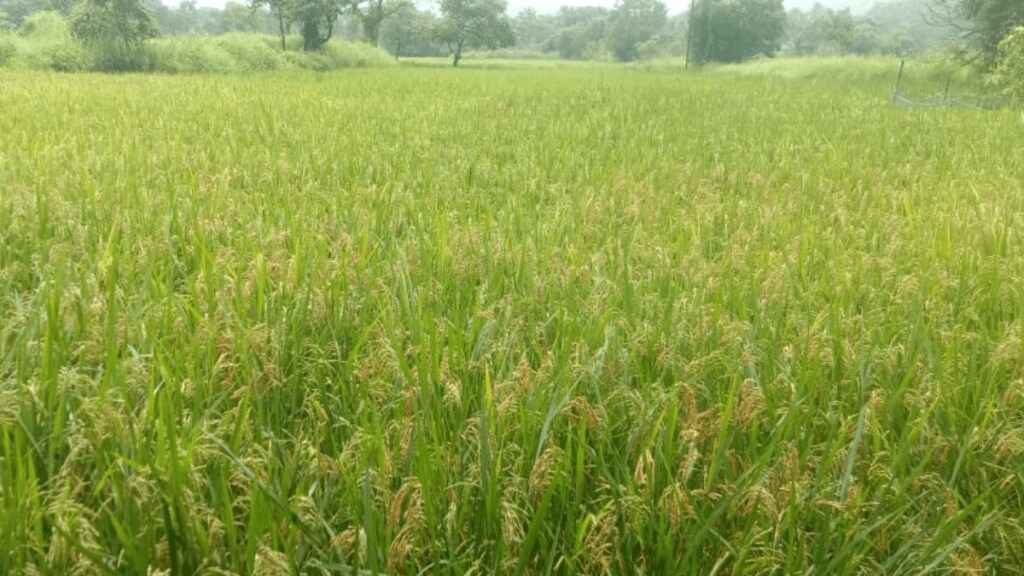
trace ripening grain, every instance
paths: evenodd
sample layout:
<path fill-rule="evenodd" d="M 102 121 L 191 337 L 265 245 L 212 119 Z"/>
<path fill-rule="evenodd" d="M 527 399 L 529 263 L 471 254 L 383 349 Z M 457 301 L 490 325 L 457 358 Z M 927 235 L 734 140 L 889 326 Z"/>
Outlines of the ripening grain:
<path fill-rule="evenodd" d="M 0 76 L 0 546 L 0 573 L 344 574 L 346 567 L 390 574 L 826 574 L 1013 573 L 1024 564 L 1024 160 L 1020 112 L 914 111 L 886 106 L 887 82 L 843 86 L 800 80 L 608 70 L 400 70 L 231 77 L 119 77 L 7 74 Z"/>

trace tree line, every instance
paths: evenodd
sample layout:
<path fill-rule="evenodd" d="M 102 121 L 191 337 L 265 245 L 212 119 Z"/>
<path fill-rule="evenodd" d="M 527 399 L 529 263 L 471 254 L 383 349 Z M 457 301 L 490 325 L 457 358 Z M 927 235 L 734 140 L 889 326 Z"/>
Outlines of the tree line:
<path fill-rule="evenodd" d="M 69 21 L 73 35 L 107 60 L 109 69 L 131 68 L 132 54 L 157 35 L 220 34 L 232 31 L 277 34 L 282 51 L 288 48 L 287 35 L 299 34 L 303 51 L 318 52 L 333 38 L 364 41 L 398 56 L 449 56 L 456 67 L 469 51 L 507 49 L 515 56 L 573 59 L 608 59 L 631 61 L 660 56 L 685 57 L 698 64 L 708 62 L 737 62 L 757 57 L 858 54 L 901 54 L 923 51 L 944 43 L 953 43 L 984 61 L 994 62 L 1000 42 L 1017 26 L 1024 26 L 1024 3 L 1020 0 L 895 0 L 879 3 L 864 16 L 817 5 L 810 10 L 784 10 L 783 0 L 692 0 L 689 11 L 671 16 L 661 0 L 618 0 L 614 7 L 563 7 L 551 15 L 528 9 L 510 17 L 505 0 L 438 0 L 428 8 L 420 8 L 410 0 L 263 0 L 229 1 L 223 9 L 197 7 L 195 0 L 184 0 L 174 9 L 157 0 L 0 0 L 0 31 L 20 28 L 28 15 L 45 10 L 56 11 Z"/>

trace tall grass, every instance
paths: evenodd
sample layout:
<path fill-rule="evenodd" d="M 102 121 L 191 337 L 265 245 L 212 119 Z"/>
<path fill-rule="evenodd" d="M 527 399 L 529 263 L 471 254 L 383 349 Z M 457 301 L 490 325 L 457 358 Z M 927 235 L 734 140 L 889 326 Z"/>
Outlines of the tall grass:
<path fill-rule="evenodd" d="M 909 111 L 885 106 L 889 82 L 846 86 L 766 77 L 682 76 L 608 69 L 545 71 L 354 71 L 339 75 L 216 77 L 111 77 L 3 74 L 0 124 L 0 420 L 0 573 L 354 573 L 514 574 L 1013 573 L 1024 564 L 1024 277 L 1019 116 L 1012 112 Z"/>

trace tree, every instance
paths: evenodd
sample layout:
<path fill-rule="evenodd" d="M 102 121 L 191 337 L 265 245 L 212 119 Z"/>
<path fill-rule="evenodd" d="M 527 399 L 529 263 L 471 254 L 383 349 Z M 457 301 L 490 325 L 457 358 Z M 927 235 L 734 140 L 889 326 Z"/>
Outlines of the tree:
<path fill-rule="evenodd" d="M 383 23 L 405 7 L 411 7 L 410 0 L 366 0 L 367 4 L 365 8 L 360 7 L 361 0 L 353 5 L 354 14 L 362 26 L 365 39 L 374 46 L 378 46 L 380 41 L 380 31 Z"/>
<path fill-rule="evenodd" d="M 667 20 L 667 7 L 658 0 L 617 0 L 615 9 L 611 13 L 609 25 L 609 44 L 615 58 L 621 61 L 632 61 L 639 58 L 639 45 L 652 39 L 665 27 Z"/>
<path fill-rule="evenodd" d="M 8 21 L 15 28 L 20 27 L 27 16 L 38 12 L 53 9 L 49 0 L 0 0 L 0 12 L 6 13 Z"/>
<path fill-rule="evenodd" d="M 880 49 L 881 43 L 875 31 L 874 23 L 870 20 L 854 16 L 849 9 L 836 10 L 824 7 L 816 3 L 808 14 L 798 10 L 789 11 L 786 20 L 787 54 L 800 56 L 813 55 L 867 54 L 876 52 Z"/>
<path fill-rule="evenodd" d="M 528 8 L 521 11 L 513 18 L 512 23 L 516 36 L 516 44 L 520 47 L 535 50 L 549 50 L 554 48 L 554 41 L 557 34 L 557 16 L 542 15 L 532 8 Z"/>
<path fill-rule="evenodd" d="M 444 56 L 444 48 L 438 45 L 433 35 L 438 25 L 436 17 L 433 13 L 418 10 L 411 4 L 407 4 L 382 23 L 379 38 L 381 45 L 397 58 L 404 56 Z"/>
<path fill-rule="evenodd" d="M 292 18 L 299 26 L 303 41 L 303 50 L 307 52 L 320 51 L 333 35 L 335 23 L 347 7 L 351 6 L 349 0 L 292 0 L 291 5 Z"/>
<path fill-rule="evenodd" d="M 495 49 L 513 45 L 515 41 L 514 32 L 506 13 L 507 3 L 503 0 L 440 0 L 441 19 L 436 30 L 436 38 L 448 48 L 453 60 L 453 66 L 457 67 L 463 56 L 465 50 L 477 48 Z"/>
<path fill-rule="evenodd" d="M 265 13 L 257 9 L 255 10 L 244 4 L 233 1 L 228 1 L 223 10 L 219 13 L 218 24 L 219 31 L 222 33 L 233 32 L 261 32 L 266 28 Z"/>
<path fill-rule="evenodd" d="M 269 11 L 276 22 L 282 51 L 286 50 L 286 38 L 292 24 L 291 13 L 292 0 L 250 0 L 250 7 L 254 10 L 266 7 Z M 194 0 L 184 0 L 187 1 L 192 1 L 194 7 Z"/>
<path fill-rule="evenodd" d="M 142 47 L 146 41 L 158 35 L 158 27 L 153 17 L 140 0 L 82 0 L 72 9 L 70 25 L 73 35 L 94 50 L 97 57 L 97 65 L 101 70 L 116 71 L 136 70 L 142 67 Z"/>
<path fill-rule="evenodd" d="M 873 24 L 879 39 L 881 49 L 888 53 L 903 54 L 911 52 L 922 52 L 955 39 L 957 35 L 957 29 L 947 24 L 931 21 L 928 12 L 929 0 L 893 0 L 888 2 L 875 4 L 865 15 Z"/>
<path fill-rule="evenodd" d="M 963 37 L 979 50 L 984 60 L 992 62 L 997 54 L 999 44 L 1015 27 L 1024 26 L 1024 1 L 1018 0 L 932 0 L 930 17 L 934 22 L 957 28 Z"/>
<path fill-rule="evenodd" d="M 1024 97 L 1024 26 L 1013 29 L 999 45 L 997 63 L 994 76 L 1008 94 L 1019 97 Z"/>
<path fill-rule="evenodd" d="M 779 50 L 784 32 L 785 14 L 781 0 L 696 0 L 691 17 L 691 59 L 698 63 L 711 61 L 726 62 L 739 62 L 760 55 L 772 56 Z"/>
<path fill-rule="evenodd" d="M 559 31 L 556 38 L 554 47 L 562 58 L 574 60 L 582 59 L 594 56 L 596 52 L 600 51 L 606 37 L 609 22 L 609 11 L 604 8 L 596 7 L 562 7 L 559 11 L 557 19 Z"/>

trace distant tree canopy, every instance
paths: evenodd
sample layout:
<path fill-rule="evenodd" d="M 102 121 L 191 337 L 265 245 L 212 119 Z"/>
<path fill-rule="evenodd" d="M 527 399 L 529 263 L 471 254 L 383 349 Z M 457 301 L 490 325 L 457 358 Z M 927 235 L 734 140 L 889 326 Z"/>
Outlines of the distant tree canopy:
<path fill-rule="evenodd" d="M 603 43 L 607 35 L 609 17 L 610 13 L 607 9 L 598 7 L 562 7 L 556 17 L 556 25 L 557 33 L 553 39 L 553 48 L 562 58 L 575 60 L 593 57 L 603 51 Z"/>
<path fill-rule="evenodd" d="M 276 34 L 281 49 L 320 50 L 334 37 L 377 45 L 397 56 L 450 56 L 457 66 L 467 51 L 501 48 L 515 45 L 521 57 L 632 61 L 662 56 L 681 57 L 689 53 L 694 61 L 736 62 L 761 56 L 829 56 L 845 54 L 901 54 L 926 51 L 944 44 L 963 46 L 965 37 L 986 62 L 994 66 L 999 43 L 1014 26 L 1024 25 L 1024 0 L 880 0 L 864 16 L 816 5 L 809 10 L 782 11 L 782 0 L 694 0 L 691 11 L 669 15 L 663 0 L 617 0 L 612 9 L 598 6 L 564 6 L 552 14 L 526 8 L 510 19 L 504 0 L 229 0 L 223 8 L 199 7 L 194 0 L 0 0 L 0 31 L 22 29 L 28 16 L 45 11 L 65 17 L 79 42 L 89 46 L 88 54 L 117 70 L 141 66 L 145 54 L 135 54 L 135 61 L 126 57 L 154 35 L 217 34 L 235 32 Z M 300 34 L 301 42 L 288 43 L 288 34 Z M 178 1 L 177 7 L 163 3 Z"/>
<path fill-rule="evenodd" d="M 789 55 L 802 56 L 813 55 L 868 54 L 893 50 L 891 46 L 883 46 L 871 20 L 854 16 L 848 9 L 834 10 L 816 4 L 809 13 L 794 9 L 787 14 L 785 52 Z"/>
<path fill-rule="evenodd" d="M 691 59 L 696 62 L 740 62 L 760 55 L 773 56 L 780 48 L 785 30 L 786 14 L 781 0 L 696 0 L 691 16 L 690 41 Z"/>
<path fill-rule="evenodd" d="M 397 57 L 408 56 L 445 56 L 445 49 L 435 41 L 435 33 L 438 26 L 437 17 L 431 12 L 418 10 L 410 3 L 406 3 L 390 16 L 382 22 L 379 37 L 379 45 Z"/>
<path fill-rule="evenodd" d="M 365 39 L 374 46 L 378 46 L 380 42 L 380 35 L 381 27 L 387 19 L 392 17 L 401 10 L 412 6 L 411 0 L 365 0 L 366 7 L 363 7 L 364 1 L 353 2 L 353 14 L 361 25 Z"/>
<path fill-rule="evenodd" d="M 667 23 L 667 7 L 658 0 L 617 0 L 615 9 L 610 13 L 608 35 L 609 46 L 615 58 L 620 61 L 630 61 L 637 60 L 640 55 L 640 45 L 651 40 L 660 33 Z"/>
<path fill-rule="evenodd" d="M 238 32 L 263 32 L 266 28 L 266 20 L 263 13 L 239 2 L 229 1 L 224 8 L 219 14 L 218 23 L 218 30 L 221 33 Z"/>
<path fill-rule="evenodd" d="M 120 71 L 139 69 L 142 65 L 140 47 L 146 40 L 156 37 L 159 31 L 156 21 L 141 0 L 82 0 L 72 7 L 70 22 L 73 35 L 93 48 L 97 56 L 101 61 L 100 68 L 105 70 Z"/>
<path fill-rule="evenodd" d="M 1024 25 L 1024 0 L 931 0 L 931 16 L 935 22 L 958 27 L 961 31 L 963 36 L 977 48 L 985 59 L 992 61 L 997 53 L 1000 42 L 1007 37 L 1014 28 Z"/>
<path fill-rule="evenodd" d="M 441 19 L 436 28 L 436 38 L 448 48 L 453 60 L 453 66 L 458 66 L 466 50 L 483 48 L 494 49 L 509 46 L 515 44 L 515 35 L 506 13 L 507 5 L 504 0 L 440 0 Z"/>
<path fill-rule="evenodd" d="M 282 49 L 286 47 L 286 36 L 293 25 L 297 26 L 302 37 L 302 49 L 308 52 L 320 50 L 334 35 L 336 25 L 341 15 L 354 8 L 354 0 L 250 0 L 250 7 L 254 9 L 267 8 L 275 21 Z"/>

